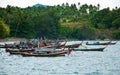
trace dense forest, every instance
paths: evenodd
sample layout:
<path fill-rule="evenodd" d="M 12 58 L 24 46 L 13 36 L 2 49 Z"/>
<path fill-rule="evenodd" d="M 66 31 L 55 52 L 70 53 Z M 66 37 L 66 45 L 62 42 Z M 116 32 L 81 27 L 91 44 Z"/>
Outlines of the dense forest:
<path fill-rule="evenodd" d="M 52 6 L 33 6 L 25 8 L 16 7 L 12 6 L 9 5 L 5 8 L 0 7 L 0 38 L 11 37 L 30 38 L 45 37 L 51 39 L 58 39 L 56 38 L 63 39 L 77 39 L 82 40 L 89 39 L 120 39 L 120 6 L 119 8 L 117 7 L 111 10 L 109 8 L 105 8 L 100 10 L 100 5 L 98 4 L 97 6 L 89 5 L 86 4 L 82 5 L 80 3 L 76 4 L 72 4 L 70 5 L 67 3 L 63 3 L 62 5 Z"/>

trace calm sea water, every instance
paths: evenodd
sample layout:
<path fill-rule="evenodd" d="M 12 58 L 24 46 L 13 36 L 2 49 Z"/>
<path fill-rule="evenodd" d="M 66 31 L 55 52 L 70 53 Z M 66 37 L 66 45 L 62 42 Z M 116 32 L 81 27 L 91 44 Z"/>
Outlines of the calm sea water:
<path fill-rule="evenodd" d="M 87 52 L 81 51 L 73 51 L 71 55 L 63 57 L 23 57 L 19 55 L 9 55 L 9 53 L 6 53 L 4 49 L 0 49 L 0 75 L 120 75 L 120 41 L 118 41 L 117 44 L 113 45 L 111 45 L 107 46 L 105 50 L 102 52 L 95 52 L 91 51 Z"/>

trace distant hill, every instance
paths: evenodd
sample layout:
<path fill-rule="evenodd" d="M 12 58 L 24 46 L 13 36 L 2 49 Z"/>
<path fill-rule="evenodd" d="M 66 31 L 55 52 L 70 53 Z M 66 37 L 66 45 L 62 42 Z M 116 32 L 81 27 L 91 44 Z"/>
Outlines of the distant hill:
<path fill-rule="evenodd" d="M 33 7 L 47 7 L 49 5 L 38 4 L 40 3 L 33 5 Z"/>

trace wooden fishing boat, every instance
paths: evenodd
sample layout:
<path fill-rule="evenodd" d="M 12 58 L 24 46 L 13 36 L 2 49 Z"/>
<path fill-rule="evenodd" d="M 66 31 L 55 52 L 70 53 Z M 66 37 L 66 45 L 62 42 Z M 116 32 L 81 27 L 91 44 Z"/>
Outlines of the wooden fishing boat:
<path fill-rule="evenodd" d="M 0 48 L 12 48 L 14 47 L 10 44 L 11 45 L 0 45 Z"/>
<path fill-rule="evenodd" d="M 67 49 L 69 50 L 65 50 L 65 47 L 64 49 L 60 49 L 56 50 L 57 49 L 53 50 L 55 49 L 47 49 L 49 50 L 45 49 L 39 50 L 37 52 L 37 50 L 34 52 L 29 52 L 31 53 L 25 52 L 20 55 L 25 56 L 29 56 L 42 57 L 52 57 L 61 56 L 65 56 L 65 54 L 69 54 L 68 55 L 71 53 L 72 49 L 70 48 Z"/>
<path fill-rule="evenodd" d="M 29 52 L 27 53 L 31 52 L 34 52 L 36 50 L 32 49 L 6 49 L 6 52 L 9 52 L 11 54 L 19 55 L 25 52 Z"/>
<path fill-rule="evenodd" d="M 40 53 L 51 52 L 49 51 L 37 51 L 34 49 L 6 49 L 6 52 L 10 52 L 8 53 L 18 55 L 26 52 L 27 53 Z"/>
<path fill-rule="evenodd" d="M 81 43 L 77 43 L 69 45 L 65 45 L 65 48 L 78 48 L 81 44 L 82 46 L 83 40 Z"/>
<path fill-rule="evenodd" d="M 68 45 L 64 44 L 66 45 L 61 45 L 60 47 L 64 48 L 62 47 L 67 48 L 77 48 L 81 45 L 83 41 L 81 43 L 77 43 Z"/>
<path fill-rule="evenodd" d="M 32 48 L 28 49 L 20 49 L 20 52 L 34 52 L 36 50 L 34 49 L 30 49 Z"/>
<path fill-rule="evenodd" d="M 32 49 L 16 49 L 8 48 L 7 47 L 6 52 L 34 52 L 36 50 Z"/>
<path fill-rule="evenodd" d="M 5 48 L 5 46 L 4 45 L 0 45 L 0 48 Z"/>
<path fill-rule="evenodd" d="M 19 49 L 16 49 L 6 48 L 6 52 L 19 52 Z"/>
<path fill-rule="evenodd" d="M 4 44 L 6 45 L 0 45 L 0 48 L 19 48 L 17 49 L 22 48 L 22 47 L 20 47 L 20 45 L 8 44 Z M 23 48 L 24 48 L 25 47 L 23 47 Z"/>
<path fill-rule="evenodd" d="M 65 48 L 76 48 L 80 46 L 80 44 L 74 44 L 70 45 L 65 45 Z"/>
<path fill-rule="evenodd" d="M 19 55 L 25 52 L 21 52 L 19 51 L 17 52 L 9 52 L 10 54 Z"/>
<path fill-rule="evenodd" d="M 65 56 L 66 53 L 67 55 L 67 51 L 63 50 L 61 51 L 50 52 L 46 52 L 40 53 L 39 52 L 27 53 L 25 52 L 20 55 L 24 56 L 29 56 L 42 57 L 52 57 L 61 56 Z"/>
<path fill-rule="evenodd" d="M 86 42 L 86 45 L 113 45 L 117 43 L 115 42 L 110 42 L 112 41 L 108 42 L 102 42 L 104 43 L 100 42 L 96 42 L 92 43 Z"/>
<path fill-rule="evenodd" d="M 74 48 L 73 51 L 102 51 L 106 48 L 104 47 L 102 48 Z"/>
<path fill-rule="evenodd" d="M 108 45 L 113 45 L 117 43 L 118 42 L 112 42 Z"/>

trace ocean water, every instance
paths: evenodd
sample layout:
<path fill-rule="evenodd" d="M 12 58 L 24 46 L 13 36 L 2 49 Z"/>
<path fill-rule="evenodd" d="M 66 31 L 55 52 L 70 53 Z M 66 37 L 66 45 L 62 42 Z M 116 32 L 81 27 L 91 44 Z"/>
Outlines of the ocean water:
<path fill-rule="evenodd" d="M 118 41 L 115 45 L 111 45 L 107 46 L 103 52 L 95 51 L 96 52 L 92 51 L 73 51 L 70 56 L 66 55 L 65 57 L 23 57 L 20 55 L 11 55 L 8 53 L 6 53 L 4 49 L 0 49 L 0 75 L 120 75 L 120 41 Z"/>

